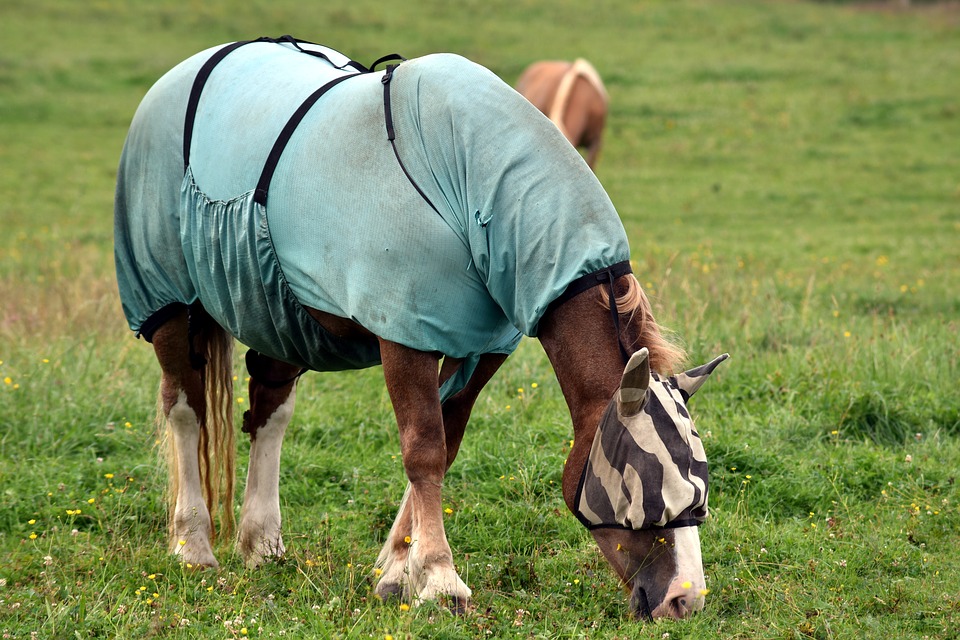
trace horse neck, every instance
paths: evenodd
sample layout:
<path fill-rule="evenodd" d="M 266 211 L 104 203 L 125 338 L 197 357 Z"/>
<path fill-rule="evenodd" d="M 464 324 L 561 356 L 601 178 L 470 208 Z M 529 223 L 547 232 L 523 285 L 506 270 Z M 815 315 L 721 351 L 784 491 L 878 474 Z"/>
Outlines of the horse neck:
<path fill-rule="evenodd" d="M 566 504 L 572 511 L 579 477 L 587 458 L 602 415 L 619 384 L 624 365 L 610 313 L 598 303 L 594 290 L 588 290 L 561 305 L 542 318 L 538 337 L 553 367 L 570 412 L 574 429 L 574 443 L 565 465 L 563 476 L 563 493 Z"/>

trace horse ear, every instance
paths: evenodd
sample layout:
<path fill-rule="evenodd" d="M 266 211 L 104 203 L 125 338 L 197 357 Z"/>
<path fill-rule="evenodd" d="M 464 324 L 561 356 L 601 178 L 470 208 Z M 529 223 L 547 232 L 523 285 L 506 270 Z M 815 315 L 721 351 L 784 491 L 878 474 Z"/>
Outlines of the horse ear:
<path fill-rule="evenodd" d="M 729 354 L 722 354 L 708 363 L 682 373 L 677 375 L 675 379 L 675 386 L 682 391 L 685 400 L 688 400 L 703 384 L 709 376 L 719 364 L 729 358 Z"/>
<path fill-rule="evenodd" d="M 625 368 L 622 376 L 618 398 L 618 407 L 620 414 L 626 417 L 637 415 L 643 408 L 647 399 L 647 392 L 650 382 L 650 368 L 647 348 L 644 347 L 632 355 Z"/>

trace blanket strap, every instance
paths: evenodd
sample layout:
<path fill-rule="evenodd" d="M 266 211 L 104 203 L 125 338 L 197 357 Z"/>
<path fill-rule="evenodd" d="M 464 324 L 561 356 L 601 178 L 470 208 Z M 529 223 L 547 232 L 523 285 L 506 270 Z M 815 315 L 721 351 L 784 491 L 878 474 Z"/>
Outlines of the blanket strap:
<path fill-rule="evenodd" d="M 256 40 L 238 41 L 225 46 L 218 50 L 203 64 L 194 80 L 188 100 L 184 124 L 183 151 L 184 173 L 186 173 L 189 164 L 193 130 L 197 110 L 202 91 L 213 69 L 228 55 L 235 50 L 253 42 L 260 42 L 271 41 L 270 38 L 262 37 Z"/>
<path fill-rule="evenodd" d="M 308 369 L 303 367 L 295 376 L 285 379 L 274 379 L 269 377 L 266 373 L 267 362 L 265 362 L 268 358 L 253 349 L 249 349 L 245 356 L 246 368 L 252 379 L 266 388 L 275 389 L 282 388 L 293 382 L 297 381 Z"/>
<path fill-rule="evenodd" d="M 190 160 L 190 155 L 195 119 L 202 91 L 213 70 L 224 58 L 237 49 L 250 43 L 263 43 L 286 44 L 305 54 L 324 60 L 334 68 L 340 70 L 351 69 L 356 72 L 343 77 L 328 85 L 322 87 L 308 98 L 306 103 L 294 114 L 296 121 L 289 122 L 284 131 L 286 138 L 281 146 L 275 145 L 270 158 L 275 163 L 296 126 L 309 108 L 327 90 L 346 77 L 372 72 L 378 64 L 390 60 L 405 59 L 397 54 L 390 54 L 379 59 L 368 68 L 358 62 L 348 59 L 343 65 L 337 65 L 324 52 L 303 48 L 301 44 L 315 45 L 315 43 L 295 38 L 289 35 L 284 35 L 277 38 L 265 37 L 231 43 L 219 49 L 202 65 L 195 78 L 188 99 L 184 123 L 183 152 L 184 173 L 186 173 Z M 258 190 L 263 186 L 262 201 L 258 200 L 261 204 L 265 203 L 267 187 L 275 167 L 271 166 L 265 182 L 262 175 Z"/>
<path fill-rule="evenodd" d="M 620 320 L 614 288 L 615 279 L 633 272 L 630 263 L 626 260 L 591 273 L 586 274 L 572 281 L 563 293 L 550 303 L 547 309 L 547 313 L 551 312 L 568 300 L 593 287 L 604 284 L 608 286 L 608 297 L 612 321 L 614 326 L 621 355 L 625 365 L 629 360 L 630 355 L 622 344 Z"/>
<path fill-rule="evenodd" d="M 439 211 L 421 189 L 406 168 L 400 157 L 395 141 L 396 134 L 393 122 L 391 94 L 390 89 L 394 72 L 399 65 L 388 65 L 385 73 L 381 80 L 384 88 L 384 113 L 387 136 L 399 165 L 404 174 L 417 192 L 432 209 L 439 215 Z M 373 64 L 375 66 L 383 60 L 379 60 Z"/>
<path fill-rule="evenodd" d="M 284 149 L 301 121 L 314 104 L 328 91 L 338 84 L 350 78 L 360 75 L 360 73 L 353 73 L 338 77 L 324 84 L 307 98 L 294 113 L 285 125 L 269 154 L 264 166 L 254 194 L 254 201 L 262 205 L 266 205 L 269 186 L 278 163 Z"/>

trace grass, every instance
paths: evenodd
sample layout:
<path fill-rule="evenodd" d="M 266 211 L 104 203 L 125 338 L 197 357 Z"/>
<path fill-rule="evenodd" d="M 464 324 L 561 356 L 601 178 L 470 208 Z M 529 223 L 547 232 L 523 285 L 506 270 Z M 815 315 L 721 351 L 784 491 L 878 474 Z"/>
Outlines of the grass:
<path fill-rule="evenodd" d="M 954 480 L 960 463 L 959 251 L 960 19 L 955 6 L 917 3 L 909 10 L 866 9 L 850 3 L 662 1 L 423 3 L 397 10 L 366 0 L 339 6 L 275 2 L 154 2 L 11 0 L 0 23 L 0 399 L 0 633 L 9 638 L 117 637 L 754 638 L 955 637 L 960 618 L 960 497 Z M 372 600 L 370 572 L 402 491 L 403 475 L 393 417 L 379 370 L 304 376 L 284 455 L 281 489 L 288 557 L 253 573 L 223 543 L 220 570 L 196 573 L 179 566 L 164 551 L 163 481 L 152 419 L 158 371 L 148 346 L 131 338 L 118 307 L 111 253 L 113 176 L 127 125 L 146 88 L 168 68 L 195 51 L 233 39 L 286 32 L 328 43 L 366 61 L 393 50 L 412 56 L 443 49 L 468 55 L 512 82 L 532 59 L 587 57 L 602 72 L 613 100 L 607 142 L 598 170 L 629 231 L 636 269 L 664 321 L 686 343 L 694 364 L 726 350 L 734 356 L 696 398 L 693 407 L 711 463 L 711 519 L 701 530 L 710 595 L 705 611 L 690 621 L 641 625 L 626 618 L 624 596 L 586 533 L 563 507 L 558 485 L 571 430 L 563 399 L 538 343 L 527 340 L 481 396 L 461 454 L 446 484 L 447 529 L 461 573 L 474 590 L 476 608 L 460 619 L 433 605 L 407 612 Z M 243 372 L 238 366 L 237 396 L 244 397 Z"/>

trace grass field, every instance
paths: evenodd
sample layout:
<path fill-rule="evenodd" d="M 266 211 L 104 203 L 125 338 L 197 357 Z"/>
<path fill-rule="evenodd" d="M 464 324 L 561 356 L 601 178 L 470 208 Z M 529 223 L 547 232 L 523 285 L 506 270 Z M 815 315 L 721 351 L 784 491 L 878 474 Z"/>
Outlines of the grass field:
<path fill-rule="evenodd" d="M 960 638 L 960 393 L 960 8 L 919 3 L 907 11 L 842 3 L 678 0 L 423 2 L 394 7 L 370 0 L 347 3 L 6 0 L 0 13 L 0 632 L 3 638 L 304 637 L 399 638 Z M 511 82 L 535 59 L 587 57 L 605 78 L 613 105 L 598 171 L 629 232 L 636 271 L 655 303 L 658 318 L 684 342 L 694 364 L 727 350 L 733 355 L 692 404 L 711 464 L 711 518 L 701 530 L 709 594 L 705 611 L 691 620 L 642 625 L 626 617 L 626 599 L 587 533 L 563 507 L 558 484 L 572 431 L 563 398 L 538 342 L 525 341 L 481 398 L 445 492 L 447 530 L 461 574 L 474 591 L 476 607 L 462 618 L 430 605 L 408 612 L 373 600 L 369 575 L 404 486 L 396 430 L 380 370 L 304 376 L 284 452 L 281 488 L 287 558 L 249 573 L 226 542 L 219 547 L 220 571 L 185 571 L 165 553 L 164 470 L 159 466 L 152 415 L 159 372 L 148 345 L 132 338 L 120 311 L 111 259 L 113 177 L 127 125 L 143 93 L 165 70 L 196 51 L 229 40 L 286 33 L 332 45 L 365 62 L 393 50 L 412 56 L 440 50 L 466 54 Z M 246 393 L 238 358 L 238 403 Z"/>

